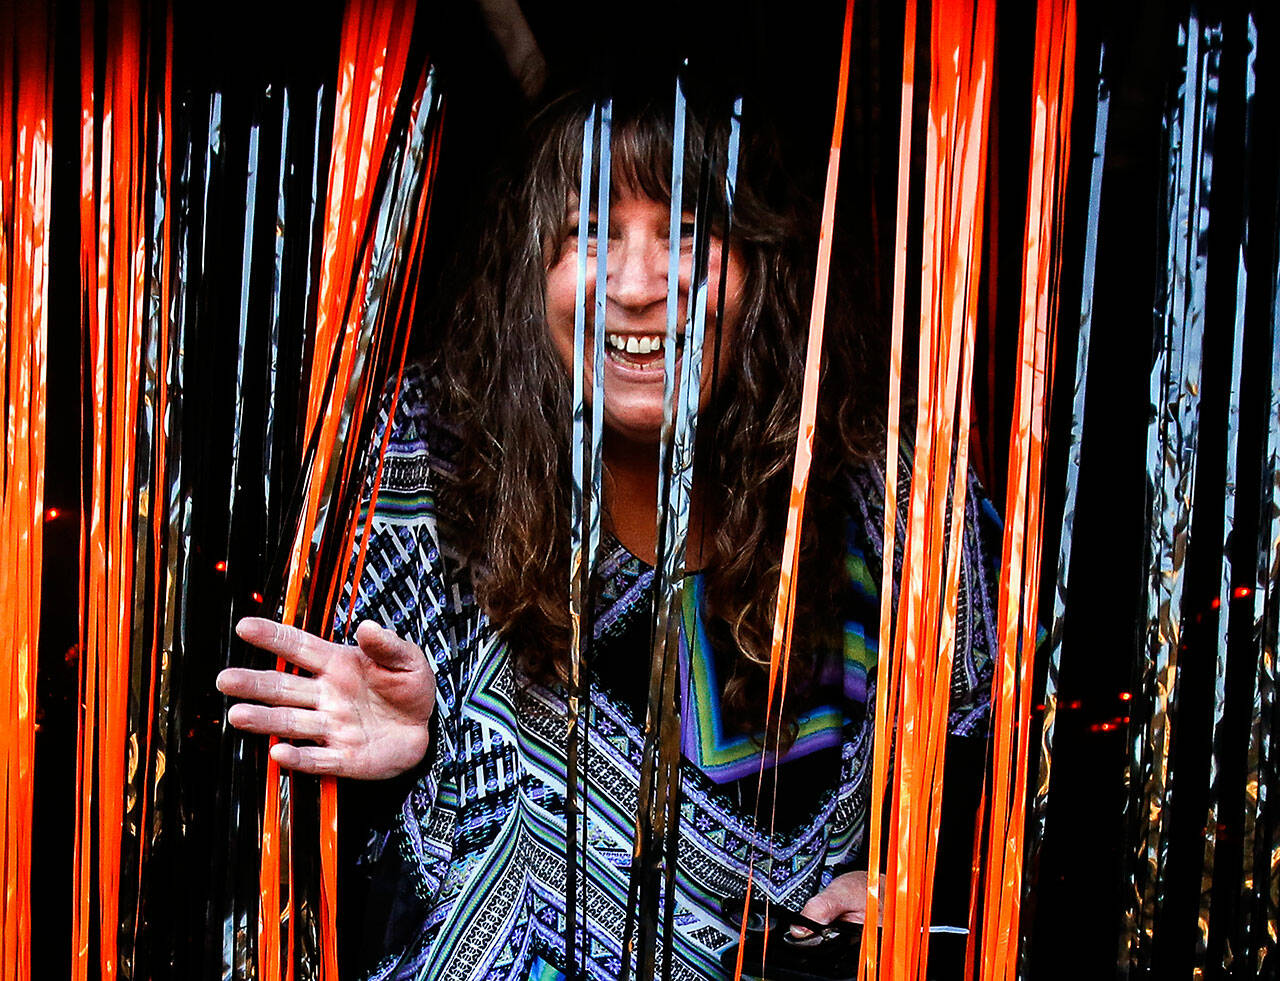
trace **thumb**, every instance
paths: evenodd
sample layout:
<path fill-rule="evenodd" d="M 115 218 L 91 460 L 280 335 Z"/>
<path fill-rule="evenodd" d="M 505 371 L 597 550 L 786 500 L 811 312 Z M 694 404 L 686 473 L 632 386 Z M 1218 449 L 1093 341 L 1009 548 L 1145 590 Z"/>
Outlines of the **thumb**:
<path fill-rule="evenodd" d="M 827 890 L 811 898 L 801 910 L 802 915 L 818 923 L 826 924 L 831 922 L 850 910 L 849 904 L 844 897 L 831 891 Z"/>
<path fill-rule="evenodd" d="M 865 872 L 851 872 L 838 876 L 823 890 L 809 900 L 802 911 L 803 915 L 814 921 L 827 924 L 843 917 L 860 923 L 865 920 L 867 893 L 867 877 Z"/>
<path fill-rule="evenodd" d="M 365 620 L 359 624 L 355 632 L 355 638 L 361 652 L 383 668 L 395 671 L 410 671 L 422 666 L 425 660 L 424 656 L 418 646 L 400 637 L 392 631 L 382 627 L 372 620 Z"/>

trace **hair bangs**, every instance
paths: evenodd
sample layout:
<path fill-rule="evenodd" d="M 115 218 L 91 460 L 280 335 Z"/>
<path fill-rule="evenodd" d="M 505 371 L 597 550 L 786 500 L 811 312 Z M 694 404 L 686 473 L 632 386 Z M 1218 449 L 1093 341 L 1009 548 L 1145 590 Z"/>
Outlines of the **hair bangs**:
<path fill-rule="evenodd" d="M 611 194 L 643 197 L 668 205 L 671 198 L 674 132 L 673 107 L 651 99 L 635 104 L 624 98 L 615 102 L 612 117 L 610 148 Z M 542 227 L 544 240 L 560 230 L 568 211 L 576 207 L 580 194 L 586 125 L 593 106 L 586 100 L 570 106 L 554 105 L 543 115 L 550 132 L 534 139 L 543 149 L 542 160 L 536 162 L 531 175 L 538 186 L 533 192 L 539 200 L 534 210 L 540 214 L 556 213 L 554 226 Z M 703 166 L 710 166 L 710 216 L 715 230 L 723 227 L 727 201 L 725 192 L 728 144 L 727 116 L 709 132 L 692 111 L 686 116 L 681 204 L 686 213 L 696 213 Z M 601 156 L 598 134 L 592 145 L 591 186 L 598 185 Z"/>

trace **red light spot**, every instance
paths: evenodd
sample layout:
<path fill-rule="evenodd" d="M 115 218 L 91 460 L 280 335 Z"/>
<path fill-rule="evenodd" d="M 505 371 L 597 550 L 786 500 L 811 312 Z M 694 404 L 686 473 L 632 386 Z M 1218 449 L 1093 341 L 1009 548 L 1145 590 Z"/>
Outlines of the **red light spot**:
<path fill-rule="evenodd" d="M 61 511 L 55 507 L 51 507 L 46 510 L 44 516 L 46 521 L 52 521 L 57 519 L 61 515 Z"/>
<path fill-rule="evenodd" d="M 1043 712 L 1046 707 L 1044 703 L 1035 705 L 1035 711 L 1039 712 Z"/>
<path fill-rule="evenodd" d="M 255 602 L 260 603 L 264 602 L 264 598 L 262 594 L 258 592 L 252 593 L 252 598 Z"/>
<path fill-rule="evenodd" d="M 1082 708 L 1082 702 L 1079 700 L 1074 700 L 1067 703 L 1065 708 L 1076 710 Z"/>
<path fill-rule="evenodd" d="M 1127 702 L 1131 700 L 1133 696 L 1131 692 L 1125 691 L 1119 692 L 1119 700 Z"/>
<path fill-rule="evenodd" d="M 1115 724 L 1110 722 L 1103 722 L 1100 727 L 1101 731 L 1106 732 L 1113 730 L 1115 728 Z"/>
<path fill-rule="evenodd" d="M 1129 716 L 1124 716 L 1121 721 L 1125 724 L 1128 725 L 1131 721 Z"/>
<path fill-rule="evenodd" d="M 1233 591 L 1233 598 L 1239 599 L 1244 598 L 1250 595 L 1252 591 L 1250 587 L 1244 586 L 1238 586 Z"/>
<path fill-rule="evenodd" d="M 1210 605 L 1211 609 L 1218 609 L 1220 606 L 1220 599 L 1216 597 L 1212 600 Z"/>
<path fill-rule="evenodd" d="M 215 571 L 220 572 L 225 572 L 227 569 L 227 563 L 225 560 L 221 560 L 216 563 L 214 567 Z"/>

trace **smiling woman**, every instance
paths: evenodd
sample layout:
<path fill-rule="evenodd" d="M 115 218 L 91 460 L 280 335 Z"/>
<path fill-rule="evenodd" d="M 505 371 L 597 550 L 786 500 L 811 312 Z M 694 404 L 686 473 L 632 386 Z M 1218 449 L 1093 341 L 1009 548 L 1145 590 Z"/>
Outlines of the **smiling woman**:
<path fill-rule="evenodd" d="M 632 843 L 645 763 L 663 379 L 669 323 L 685 324 L 698 260 L 693 226 L 709 222 L 706 370 L 702 371 L 695 469 L 679 651 L 683 799 L 670 949 L 675 977 L 723 978 L 738 932 L 728 918 L 756 855 L 755 893 L 823 920 L 859 916 L 865 899 L 865 848 L 885 476 L 874 447 L 881 430 L 874 319 L 840 296 L 833 308 L 812 478 L 782 745 L 764 754 L 768 649 L 797 431 L 813 237 L 788 183 L 777 179 L 775 148 L 763 132 L 744 142 L 731 225 L 724 221 L 726 134 L 707 107 L 691 106 L 685 148 L 686 175 L 710 168 L 700 209 L 691 193 L 676 211 L 681 241 L 670 242 L 673 128 L 669 97 L 614 95 L 608 248 L 578 238 L 578 192 L 590 95 L 575 92 L 552 103 L 531 123 L 526 151 L 495 190 L 493 209 L 440 351 L 407 372 L 398 395 L 372 517 L 364 579 L 338 606 L 391 629 L 362 624 L 348 649 L 252 621 L 240 635 L 313 673 L 286 683 L 272 672 L 223 673 L 222 690 L 272 705 L 234 709 L 233 724 L 302 741 L 271 749 L 280 765 L 357 777 L 404 776 L 399 808 L 371 850 L 377 872 L 366 915 L 377 928 L 371 977 L 556 977 L 567 970 L 564 920 L 578 880 L 566 858 L 569 690 L 570 392 L 579 304 L 604 310 L 604 535 L 588 600 L 590 696 L 580 768 L 585 831 L 574 948 L 591 961 L 587 973 L 608 979 L 636 970 L 622 941 L 631 907 Z M 952 732 L 965 736 L 985 727 L 992 641 L 993 554 L 977 494 L 969 495 L 961 581 L 962 625 L 953 671 Z M 597 252 L 608 252 L 603 298 L 595 295 Z M 762 807 L 774 813 L 767 831 L 755 818 Z"/>

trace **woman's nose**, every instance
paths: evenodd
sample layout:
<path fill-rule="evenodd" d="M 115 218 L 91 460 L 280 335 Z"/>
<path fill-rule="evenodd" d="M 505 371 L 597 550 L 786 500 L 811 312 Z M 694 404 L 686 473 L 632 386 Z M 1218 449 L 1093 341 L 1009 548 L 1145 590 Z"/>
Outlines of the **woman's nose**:
<path fill-rule="evenodd" d="M 650 241 L 637 241 L 627 236 L 610 243 L 607 255 L 607 280 L 606 293 L 609 300 L 622 307 L 633 310 L 640 310 L 660 302 L 665 304 L 667 296 L 667 270 L 668 260 L 664 243 L 654 239 Z"/>

